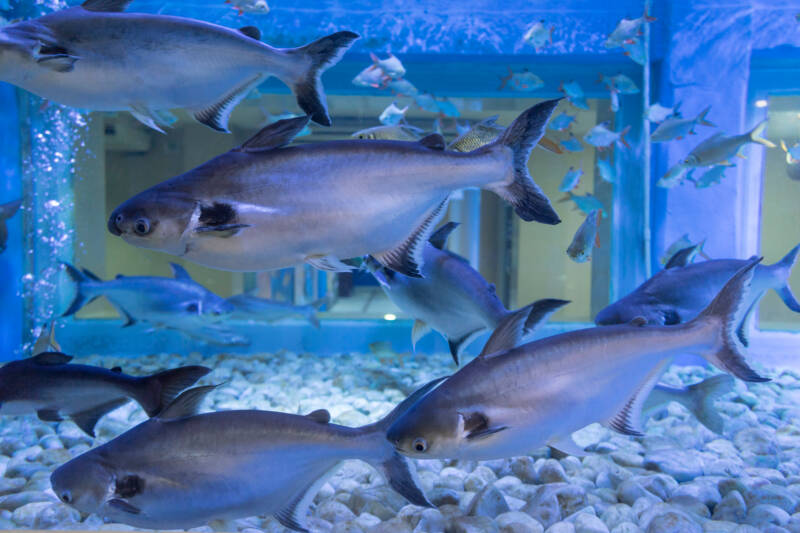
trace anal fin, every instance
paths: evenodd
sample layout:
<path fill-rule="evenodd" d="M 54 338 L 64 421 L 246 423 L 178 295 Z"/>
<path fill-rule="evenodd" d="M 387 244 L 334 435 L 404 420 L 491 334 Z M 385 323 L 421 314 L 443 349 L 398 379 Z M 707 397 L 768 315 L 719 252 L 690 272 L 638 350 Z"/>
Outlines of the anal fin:
<path fill-rule="evenodd" d="M 448 200 L 445 199 L 428 213 L 420 225 L 412 232 L 410 236 L 394 249 L 371 255 L 379 262 L 386 267 L 410 277 L 423 277 L 421 273 L 424 247 L 432 235 L 435 227 L 445 212 Z"/>
<path fill-rule="evenodd" d="M 584 457 L 588 455 L 586 451 L 577 445 L 570 435 L 560 437 L 555 437 L 548 440 L 547 445 L 551 448 L 555 449 L 567 455 L 570 455 L 578 457 Z"/>
<path fill-rule="evenodd" d="M 448 343 L 450 352 L 456 365 L 459 365 L 459 358 L 464 349 L 470 344 L 481 334 L 486 330 L 484 329 L 479 329 L 468 333 L 459 339 L 448 339 Z"/>
<path fill-rule="evenodd" d="M 313 255 L 305 258 L 305 262 L 320 270 L 331 272 L 350 272 L 356 268 L 343 262 L 338 258 L 332 255 Z"/>
<path fill-rule="evenodd" d="M 423 337 L 429 333 L 432 329 L 429 325 L 422 321 L 418 319 L 416 319 L 413 325 L 412 334 L 411 333 L 412 341 L 412 348 L 415 349 L 416 343 Z"/>
<path fill-rule="evenodd" d="M 643 430 L 641 425 L 642 413 L 645 402 L 661 376 L 666 367 L 670 364 L 672 358 L 666 358 L 658 363 L 648 374 L 645 379 L 621 409 L 608 422 L 609 427 L 623 434 L 633 436 L 643 436 Z"/>
<path fill-rule="evenodd" d="M 41 409 L 37 411 L 37 416 L 40 420 L 50 422 L 58 422 L 63 420 L 63 417 L 59 413 L 57 409 Z"/>
<path fill-rule="evenodd" d="M 274 514 L 275 518 L 284 526 L 295 531 L 307 533 L 310 532 L 305 526 L 308 510 L 316 494 L 338 468 L 341 463 L 337 463 L 321 476 L 316 478 L 304 488 L 279 511 Z"/>
<path fill-rule="evenodd" d="M 94 428 L 101 417 L 129 402 L 128 398 L 120 398 L 100 405 L 94 408 L 78 413 L 73 413 L 70 417 L 80 429 L 89 435 L 95 438 Z"/>
<path fill-rule="evenodd" d="M 129 112 L 140 122 L 146 126 L 163 134 L 165 133 L 164 129 L 160 125 L 164 125 L 161 119 L 155 112 L 144 105 L 134 104 L 130 106 Z"/>
<path fill-rule="evenodd" d="M 204 108 L 193 110 L 193 115 L 196 120 L 218 131 L 225 133 L 229 133 L 228 126 L 228 122 L 230 115 L 233 110 L 247 95 L 256 86 L 263 80 L 263 75 L 259 75 L 234 88 L 224 95 L 217 101 Z"/>

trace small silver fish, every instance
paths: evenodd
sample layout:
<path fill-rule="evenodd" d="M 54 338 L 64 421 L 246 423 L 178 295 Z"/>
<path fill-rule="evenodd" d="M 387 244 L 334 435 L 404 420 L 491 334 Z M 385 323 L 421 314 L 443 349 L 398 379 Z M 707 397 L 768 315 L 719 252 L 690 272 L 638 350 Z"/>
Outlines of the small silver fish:
<path fill-rule="evenodd" d="M 568 192 L 574 189 L 579 185 L 581 177 L 583 174 L 582 168 L 576 169 L 574 167 L 570 167 L 568 171 L 565 175 L 559 187 L 559 191 L 564 192 Z"/>
<path fill-rule="evenodd" d="M 719 166 L 715 166 L 708 170 L 699 178 L 694 181 L 696 188 L 705 188 L 721 183 L 725 172 L 729 167 L 727 166 L 721 165 Z"/>
<path fill-rule="evenodd" d="M 661 122 L 651 135 L 652 142 L 667 142 L 676 139 L 681 139 L 690 134 L 695 134 L 695 126 L 700 125 L 712 127 L 716 126 L 705 118 L 710 110 L 710 107 L 706 107 L 696 118 L 686 119 L 676 116 L 670 117 Z"/>
<path fill-rule="evenodd" d="M 513 72 L 510 66 L 508 68 L 508 74 L 501 78 L 501 83 L 498 90 L 503 90 L 506 86 L 515 91 L 524 92 L 528 92 L 536 90 L 544 86 L 543 80 L 535 74 L 526 69 L 521 72 Z"/>
<path fill-rule="evenodd" d="M 464 259 L 444 249 L 446 240 L 457 224 L 451 222 L 439 228 L 424 247 L 424 265 L 421 278 L 405 276 L 385 268 L 369 257 L 366 262 L 366 266 L 379 282 L 383 290 L 396 306 L 415 319 L 412 334 L 412 345 L 433 329 L 439 332 L 448 342 L 451 354 L 456 364 L 466 348 L 481 334 L 494 330 L 500 322 L 513 312 L 507 310 L 496 294 L 494 288 Z M 554 312 L 568 302 L 562 300 L 546 299 L 531 304 L 538 310 L 527 323 L 528 336 Z"/>
<path fill-rule="evenodd" d="M 0 253 L 4 252 L 7 246 L 8 238 L 8 233 L 7 220 L 14 216 L 20 208 L 22 204 L 22 199 L 0 204 Z"/>
<path fill-rule="evenodd" d="M 605 43 L 605 48 L 613 48 L 623 46 L 626 42 L 637 41 L 642 34 L 642 26 L 647 23 L 655 21 L 657 19 L 648 15 L 646 10 L 642 17 L 634 19 L 621 19 L 613 31 L 608 37 Z"/>
<path fill-rule="evenodd" d="M 622 144 L 627 148 L 631 148 L 625 138 L 625 134 L 630 130 L 630 126 L 626 126 L 622 131 L 616 132 L 609 129 L 610 122 L 604 122 L 594 126 L 584 137 L 584 141 L 600 149 L 605 149 L 618 142 Z"/>
<path fill-rule="evenodd" d="M 378 126 L 361 130 L 352 134 L 353 138 L 368 140 L 383 140 L 406 141 L 418 141 L 424 136 L 425 131 L 419 128 L 405 124 L 392 125 Z"/>
<path fill-rule="evenodd" d="M 554 26 L 546 27 L 544 20 L 540 20 L 528 28 L 523 36 L 523 41 L 533 47 L 537 53 L 539 52 L 549 44 L 552 45 L 552 35 L 554 30 Z"/>
<path fill-rule="evenodd" d="M 572 132 L 569 132 L 569 137 L 566 139 L 559 142 L 559 143 L 566 151 L 571 152 L 579 152 L 584 150 L 583 146 L 578 138 L 576 138 Z"/>
<path fill-rule="evenodd" d="M 150 529 L 187 529 L 213 521 L 271 514 L 284 526 L 295 531 L 306 531 L 306 513 L 321 485 L 346 459 L 357 459 L 367 462 L 381 472 L 390 486 L 415 505 L 432 507 L 419 487 L 414 465 L 397 453 L 385 439 L 386 428 L 405 410 L 435 385 L 436 381 L 412 395 L 379 422 L 355 428 L 330 423 L 330 414 L 322 408 L 305 416 L 268 411 L 238 410 L 196 414 L 204 395 L 215 387 L 200 387 L 186 391 L 154 418 L 142 423 L 107 443 L 82 454 L 56 469 L 51 476 L 52 490 L 60 500 L 86 514 L 93 513 L 105 520 Z"/>
<path fill-rule="evenodd" d="M 418 93 L 413 96 L 414 102 L 422 109 L 429 112 L 438 114 L 440 110 L 438 103 L 434 96 L 428 93 Z"/>
<path fill-rule="evenodd" d="M 689 386 L 680 388 L 676 388 L 660 384 L 655 386 L 645 402 L 641 412 L 645 418 L 650 417 L 666 408 L 669 403 L 674 402 L 680 404 L 693 414 L 697 420 L 710 430 L 718 434 L 722 434 L 724 430 L 724 420 L 715 405 L 716 400 L 734 390 L 735 381 L 729 374 L 719 374 Z"/>
<path fill-rule="evenodd" d="M 388 86 L 388 76 L 379 68 L 374 64 L 367 67 L 360 72 L 353 78 L 352 83 L 357 86 L 376 88 L 384 88 Z"/>
<path fill-rule="evenodd" d="M 384 74 L 390 78 L 395 79 L 403 78 L 406 73 L 406 70 L 401 61 L 397 57 L 390 53 L 388 58 L 384 59 L 380 59 L 373 53 L 369 53 L 374 65 L 378 67 Z"/>
<path fill-rule="evenodd" d="M 390 126 L 398 124 L 404 117 L 409 107 L 407 106 L 401 109 L 393 101 L 379 116 L 379 120 L 382 124 Z"/>
<path fill-rule="evenodd" d="M 271 11 L 266 0 L 225 0 L 225 4 L 231 4 L 237 11 L 240 16 L 245 13 L 254 14 L 267 14 Z"/>
<path fill-rule="evenodd" d="M 592 252 L 595 246 L 600 247 L 598 232 L 599 221 L 602 214 L 602 210 L 593 210 L 586 218 L 576 232 L 567 250 L 567 255 L 576 262 L 581 263 L 586 262 L 591 260 Z"/>
<path fill-rule="evenodd" d="M 559 203 L 571 201 L 575 204 L 575 209 L 577 209 L 588 215 L 596 210 L 601 211 L 603 218 L 607 218 L 607 213 L 601 201 L 590 193 L 583 195 L 577 195 L 571 192 L 567 192 L 567 195 L 559 201 Z"/>
<path fill-rule="evenodd" d="M 298 317 L 305 319 L 314 327 L 319 329 L 320 325 L 317 313 L 321 307 L 329 303 L 328 299 L 324 298 L 315 301 L 307 305 L 296 305 L 286 302 L 262 298 L 249 294 L 239 294 L 227 298 L 227 302 L 231 304 L 234 308 L 230 318 L 259 322 L 273 323 L 287 318 Z"/>
<path fill-rule="evenodd" d="M 93 366 L 69 364 L 73 357 L 57 352 L 44 352 L 29 358 L 10 362 L 0 368 L 0 415 L 17 415 L 36 414 L 40 420 L 54 422 L 70 418 L 87 434 L 94 437 L 94 428 L 101 417 L 132 400 L 136 401 L 149 416 L 155 416 L 178 395 L 180 391 L 192 385 L 212 370 L 201 366 L 190 366 L 169 370 L 145 377 L 136 377 L 124 374 L 117 368 L 111 370 Z"/>
<path fill-rule="evenodd" d="M 677 163 L 670 168 L 656 183 L 656 186 L 664 188 L 671 188 L 683 182 L 684 180 L 691 179 L 694 169 L 691 169 L 682 163 Z"/>
<path fill-rule="evenodd" d="M 733 166 L 731 160 L 738 155 L 742 146 L 748 143 L 755 143 L 763 145 L 769 148 L 776 148 L 775 144 L 761 136 L 768 122 L 764 120 L 748 132 L 740 135 L 726 136 L 721 131 L 697 145 L 682 162 L 685 166 L 692 167 L 719 165 Z"/>
<path fill-rule="evenodd" d="M 708 259 L 712 259 L 702 251 L 702 245 L 705 241 L 695 244 L 689 238 L 689 234 L 687 233 L 668 246 L 666 250 L 659 259 L 659 262 L 663 265 L 667 264 L 671 258 L 673 258 L 679 251 L 693 247 L 699 246 L 699 254 Z"/>
<path fill-rule="evenodd" d="M 621 45 L 624 51 L 623 54 L 636 63 L 643 66 L 647 63 L 648 59 L 645 50 L 643 41 L 638 39 L 631 41 L 625 42 Z"/>
<path fill-rule="evenodd" d="M 617 178 L 616 171 L 610 159 L 602 158 L 598 158 L 597 163 L 598 172 L 601 179 L 607 182 L 612 184 L 617 182 Z"/>
<path fill-rule="evenodd" d="M 174 278 L 147 276 L 117 276 L 115 280 L 103 281 L 86 269 L 80 270 L 67 263 L 63 263 L 66 272 L 76 284 L 76 294 L 71 304 L 62 316 L 71 316 L 88 303 L 104 295 L 126 321 L 123 327 L 130 326 L 140 321 L 155 325 L 173 323 L 179 315 L 200 316 L 217 321 L 233 312 L 233 306 L 192 279 L 183 267 L 171 262 Z"/>
<path fill-rule="evenodd" d="M 522 113 L 494 143 L 469 153 L 445 151 L 443 138 L 433 134 L 418 142 L 350 140 L 284 146 L 308 121 L 294 118 L 270 125 L 240 146 L 192 170 L 150 188 L 121 204 L 109 217 L 108 230 L 133 245 L 163 251 L 213 268 L 240 271 L 272 270 L 304 262 L 327 271 L 353 270 L 342 259 L 371 255 L 384 265 L 407 275 L 418 276 L 423 246 L 443 213 L 450 193 L 470 186 L 492 190 L 511 203 L 522 218 L 550 224 L 561 222 L 548 200 L 529 175 L 527 161 L 533 147 L 538 143 L 558 100 L 550 100 L 535 105 Z M 359 202 L 353 202 L 353 191 L 359 191 Z"/>
<path fill-rule="evenodd" d="M 234 107 L 255 87 L 271 76 L 275 76 L 292 89 L 301 108 L 318 124 L 331 125 L 320 80 L 321 73 L 336 63 L 359 35 L 347 31 L 335 33 L 300 48 L 275 49 L 260 41 L 260 30 L 251 26 L 236 30 L 197 20 L 165 15 L 122 12 L 132 0 L 86 0 L 83 4 L 0 28 L 0 80 L 11 83 L 47 99 L 77 108 L 104 111 L 129 111 L 144 124 L 161 132 L 164 125 L 155 111 L 181 108 L 188 109 L 198 121 L 216 130 L 227 132 L 228 118 Z"/>
<path fill-rule="evenodd" d="M 411 457 L 429 459 L 488 460 L 524 455 L 539 446 L 546 445 L 565 451 L 578 448 L 570 438 L 572 433 L 594 422 L 600 422 L 623 434 L 642 437 L 641 416 L 644 403 L 674 355 L 687 352 L 700 355 L 713 365 L 745 381 L 756 382 L 767 381 L 748 365 L 741 345 L 728 326 L 745 299 L 757 260 L 752 260 L 734 274 L 706 309 L 690 323 L 673 326 L 644 326 L 640 320 L 628 324 L 572 331 L 516 346 L 518 322 L 504 323 L 487 343 L 490 348 L 423 396 L 388 428 L 386 438 L 400 452 Z"/>
<path fill-rule="evenodd" d="M 563 112 L 557 116 L 550 121 L 549 128 L 555 131 L 563 131 L 569 128 L 575 120 L 576 117 L 565 112 Z"/>
<path fill-rule="evenodd" d="M 475 124 L 464 133 L 460 134 L 446 149 L 461 152 L 469 152 L 494 142 L 505 129 L 505 128 L 496 124 L 498 116 L 494 115 Z M 541 137 L 538 146 L 556 154 L 563 153 L 558 144 L 546 137 Z"/>
<path fill-rule="evenodd" d="M 585 110 L 589 109 L 588 103 L 586 101 L 584 92 L 578 83 L 574 80 L 566 83 L 562 82 L 559 86 L 559 90 L 564 93 L 567 99 L 574 107 Z"/>
<path fill-rule="evenodd" d="M 679 117 L 680 102 L 673 107 L 667 107 L 663 106 L 658 103 L 649 106 L 645 117 L 652 123 L 660 123 L 670 118 L 675 118 Z"/>
<path fill-rule="evenodd" d="M 619 94 L 628 95 L 640 93 L 640 90 L 633 81 L 627 76 L 623 74 L 619 74 L 612 76 L 606 76 L 601 73 L 599 75 L 598 82 L 605 83 L 609 90 L 615 89 Z"/>
<path fill-rule="evenodd" d="M 627 296 L 601 310 L 594 319 L 597 325 L 622 324 L 641 316 L 649 324 L 673 325 L 688 322 L 696 317 L 711 301 L 730 276 L 745 265 L 750 264 L 753 260 L 718 259 L 694 263 L 680 262 L 655 274 Z M 743 344 L 747 345 L 747 322 L 760 300 L 769 289 L 775 290 L 789 309 L 800 313 L 800 305 L 793 295 L 788 283 L 791 272 L 800 251 L 799 244 L 781 260 L 773 265 L 759 265 L 755 267 L 752 283 L 742 302 L 742 316 L 737 318 L 732 327 Z"/>

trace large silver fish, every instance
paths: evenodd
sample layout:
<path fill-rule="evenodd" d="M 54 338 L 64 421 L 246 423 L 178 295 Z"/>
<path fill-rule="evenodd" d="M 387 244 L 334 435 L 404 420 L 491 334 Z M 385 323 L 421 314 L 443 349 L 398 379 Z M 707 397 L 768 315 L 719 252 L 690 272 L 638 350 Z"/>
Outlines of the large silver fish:
<path fill-rule="evenodd" d="M 368 462 L 384 474 L 390 486 L 416 505 L 430 506 L 417 482 L 414 466 L 395 451 L 385 439 L 385 430 L 405 408 L 428 389 L 419 390 L 382 420 L 370 425 L 354 428 L 331 424 L 328 411 L 320 410 L 305 416 L 266 411 L 246 410 L 195 414 L 204 394 L 214 387 L 200 387 L 185 392 L 156 418 L 146 421 L 106 444 L 81 455 L 57 469 L 51 476 L 53 490 L 62 501 L 85 513 L 94 513 L 103 518 L 137 527 L 160 529 L 187 529 L 217 519 L 231 519 L 272 513 L 285 527 L 304 532 L 305 515 L 317 492 L 343 460 L 358 459 Z"/>
<path fill-rule="evenodd" d="M 94 436 L 94 427 L 102 416 L 132 400 L 136 401 L 149 416 L 154 416 L 173 401 L 182 390 L 193 385 L 196 381 L 210 372 L 209 368 L 198 366 L 187 366 L 158 373 L 150 376 L 138 377 L 123 374 L 119 368 L 109 370 L 104 368 L 70 363 L 73 357 L 57 352 L 44 352 L 29 358 L 8 363 L 0 368 L 0 415 L 19 415 L 36 413 L 42 421 L 59 421 L 69 417 L 87 434 Z"/>
<path fill-rule="evenodd" d="M 461 353 L 481 334 L 495 330 L 499 323 L 512 312 L 507 310 L 496 294 L 494 286 L 489 284 L 465 259 L 444 249 L 446 239 L 457 224 L 451 222 L 438 229 L 423 250 L 424 261 L 421 278 L 407 276 L 382 267 L 376 262 L 368 258 L 366 264 L 392 302 L 403 311 L 415 319 L 412 334 L 412 345 L 433 329 L 437 331 L 447 339 L 452 357 L 458 366 Z M 528 327 L 529 335 L 554 312 L 569 302 L 563 300 L 545 299 L 534 302 L 536 312 Z"/>
<path fill-rule="evenodd" d="M 594 422 L 603 422 L 623 434 L 642 435 L 640 423 L 643 404 L 673 356 L 678 353 L 697 353 L 716 366 L 746 381 L 765 381 L 746 362 L 734 332 L 736 315 L 743 305 L 757 260 L 752 260 L 736 273 L 707 308 L 690 323 L 673 326 L 646 326 L 640 321 L 630 324 L 578 330 L 539 340 L 514 348 L 516 335 L 505 335 L 514 321 L 504 324 L 496 331 L 484 352 L 417 402 L 388 429 L 387 438 L 401 453 L 420 458 L 456 458 L 466 460 L 484 460 L 523 455 L 535 448 L 547 444 L 566 451 L 562 444 L 574 432 Z"/>
<path fill-rule="evenodd" d="M 14 216 L 21 206 L 22 202 L 20 199 L 15 201 L 9 202 L 4 204 L 0 204 L 0 253 L 4 252 L 7 245 L 8 235 L 7 220 L 13 216 Z"/>
<path fill-rule="evenodd" d="M 175 315 L 203 316 L 216 320 L 231 313 L 234 309 L 233 305 L 210 291 L 193 280 L 183 267 L 171 262 L 174 278 L 147 276 L 127 276 L 119 275 L 113 280 L 104 281 L 86 269 L 80 271 L 72 265 L 64 263 L 65 270 L 76 284 L 76 294 L 70 306 L 62 316 L 69 316 L 75 313 L 86 304 L 104 295 L 126 321 L 125 326 L 129 326 L 141 321 L 157 325 L 165 321 L 169 322 Z"/>
<path fill-rule="evenodd" d="M 716 133 L 696 146 L 681 163 L 685 166 L 692 167 L 719 165 L 734 165 L 731 160 L 738 155 L 740 150 L 745 144 L 752 143 L 760 144 L 769 148 L 776 148 L 775 144 L 762 136 L 768 122 L 764 120 L 748 132 L 737 135 L 727 136 L 721 132 Z"/>
<path fill-rule="evenodd" d="M 0 29 L 0 80 L 14 84 L 47 99 L 78 108 L 105 111 L 127 110 L 145 124 L 160 131 L 165 124 L 156 111 L 178 108 L 188 109 L 197 120 L 216 130 L 226 131 L 230 112 L 252 89 L 271 76 L 275 76 L 292 89 L 301 108 L 318 124 L 331 125 L 320 80 L 323 71 L 337 62 L 358 35 L 348 31 L 338 32 L 299 48 L 277 50 L 260 41 L 260 32 L 254 26 L 236 30 L 193 19 L 153 14 L 122 13 L 132 0 L 87 0 L 82 5 L 62 10 L 34 19 L 8 25 Z"/>
<path fill-rule="evenodd" d="M 273 323 L 287 318 L 298 317 L 305 319 L 315 328 L 319 328 L 320 324 L 317 313 L 321 307 L 330 302 L 325 298 L 317 300 L 307 305 L 296 305 L 286 302 L 256 297 L 250 294 L 238 294 L 226 299 L 233 307 L 231 318 L 251 321 Z"/>
<path fill-rule="evenodd" d="M 491 190 L 513 205 L 521 218 L 551 224 L 561 222 L 549 201 L 528 173 L 528 159 L 532 148 L 537 144 L 558 100 L 539 103 L 522 113 L 495 142 L 469 153 L 445 151 L 442 136 L 433 134 L 418 142 L 350 140 L 285 146 L 308 121 L 303 118 L 274 122 L 241 146 L 190 171 L 140 193 L 114 210 L 108 221 L 109 230 L 131 244 L 170 253 L 213 268 L 237 271 L 257 271 L 281 268 L 304 262 L 327 271 L 347 271 L 354 268 L 341 260 L 370 254 L 383 265 L 410 276 L 419 276 L 424 246 L 445 209 L 450 193 L 470 186 Z"/>
<path fill-rule="evenodd" d="M 752 260 L 716 259 L 697 263 L 685 262 L 673 262 L 673 267 L 664 269 L 653 276 L 628 295 L 603 309 L 596 316 L 595 323 L 599 325 L 624 324 L 638 317 L 642 318 L 649 324 L 671 325 L 687 322 L 697 316 L 733 274 Z M 747 345 L 746 328 L 748 319 L 767 290 L 774 289 L 790 310 L 800 312 L 800 305 L 792 293 L 788 283 L 791 271 L 800 253 L 800 244 L 794 248 L 780 261 L 772 265 L 759 265 L 755 267 L 751 288 L 745 298 L 745 313 L 736 325 L 741 342 Z M 683 250 L 692 251 L 690 247 Z"/>

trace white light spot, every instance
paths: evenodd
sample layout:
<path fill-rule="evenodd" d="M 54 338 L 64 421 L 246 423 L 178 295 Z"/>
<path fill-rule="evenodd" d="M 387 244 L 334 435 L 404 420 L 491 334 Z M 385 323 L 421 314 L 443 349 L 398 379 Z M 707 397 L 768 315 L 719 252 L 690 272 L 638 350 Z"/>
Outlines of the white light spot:
<path fill-rule="evenodd" d="M 60 203 L 56 200 L 50 200 L 45 203 L 45 205 L 46 207 L 51 208 L 56 208 L 60 206 Z"/>
<path fill-rule="evenodd" d="M 758 108 L 763 108 L 767 107 L 768 103 L 768 101 L 764 99 L 760 99 L 755 102 L 755 106 Z"/>
<path fill-rule="evenodd" d="M 393 321 L 397 319 L 396 315 L 391 313 L 388 313 L 383 316 L 384 320 L 389 321 Z"/>

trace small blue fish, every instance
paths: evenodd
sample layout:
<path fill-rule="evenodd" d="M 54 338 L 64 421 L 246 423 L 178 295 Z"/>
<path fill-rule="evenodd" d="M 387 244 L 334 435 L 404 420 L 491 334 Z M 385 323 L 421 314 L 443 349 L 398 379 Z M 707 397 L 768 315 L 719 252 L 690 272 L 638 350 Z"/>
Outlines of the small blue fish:
<path fill-rule="evenodd" d="M 382 70 L 385 75 L 393 79 L 402 79 L 406 72 L 405 68 L 397 57 L 390 53 L 388 58 L 383 60 L 379 59 L 374 53 L 370 53 L 370 56 L 375 66 Z"/>
<path fill-rule="evenodd" d="M 639 39 L 631 42 L 626 42 L 621 45 L 624 51 L 624 55 L 628 56 L 632 60 L 636 63 L 643 66 L 647 63 L 647 59 L 643 44 Z"/>
<path fill-rule="evenodd" d="M 689 171 L 689 168 L 680 163 L 678 163 L 669 169 L 665 175 L 660 178 L 656 185 L 656 186 L 664 188 L 671 188 L 681 183 L 686 179 L 691 179 L 693 171 Z"/>
<path fill-rule="evenodd" d="M 567 192 L 567 196 L 558 201 L 561 203 L 571 201 L 575 204 L 575 208 L 587 215 L 591 214 L 594 210 L 601 210 L 603 218 L 607 218 L 607 212 L 602 202 L 590 193 L 583 195 L 577 195 L 571 192 Z"/>
<path fill-rule="evenodd" d="M 605 181 L 612 184 L 617 182 L 617 178 L 615 170 L 612 164 L 610 159 L 606 159 L 600 158 L 597 162 L 597 166 L 600 177 Z"/>
<path fill-rule="evenodd" d="M 440 109 L 438 103 L 432 95 L 428 93 L 420 93 L 416 95 L 415 94 L 414 99 L 415 103 L 421 108 L 426 111 L 434 113 L 439 113 Z"/>
<path fill-rule="evenodd" d="M 569 192 L 577 187 L 583 174 L 582 168 L 574 169 L 574 167 L 570 167 L 568 172 L 565 175 L 559 188 L 560 192 Z"/>
<path fill-rule="evenodd" d="M 586 262 L 591 260 L 592 252 L 595 246 L 600 247 L 598 232 L 600 217 L 603 213 L 601 209 L 597 209 L 588 214 L 586 218 L 576 232 L 571 243 L 567 249 L 567 255 L 576 262 L 581 263 Z"/>
<path fill-rule="evenodd" d="M 605 83 L 610 90 L 615 89 L 620 94 L 626 95 L 637 94 L 641 91 L 630 78 L 623 74 L 619 74 L 612 76 L 606 76 L 601 73 L 599 76 L 598 82 Z"/>
<path fill-rule="evenodd" d="M 549 122 L 549 129 L 556 131 L 563 131 L 569 128 L 575 120 L 575 116 L 567 114 L 566 112 L 563 112 Z"/>
<path fill-rule="evenodd" d="M 658 103 L 650 105 L 646 113 L 646 118 L 653 123 L 659 123 L 671 118 L 678 117 L 679 115 L 680 102 L 672 108 L 663 106 Z"/>
<path fill-rule="evenodd" d="M 404 96 L 413 97 L 419 93 L 419 91 L 412 83 L 407 80 L 403 79 L 398 79 L 386 82 L 386 87 L 395 94 Z"/>
<path fill-rule="evenodd" d="M 578 139 L 570 132 L 568 139 L 560 141 L 560 145 L 566 150 L 570 152 L 578 152 L 583 151 L 583 147 L 579 139 Z"/>
<path fill-rule="evenodd" d="M 559 90 L 563 92 L 568 100 L 574 107 L 585 110 L 589 109 L 588 103 L 586 101 L 584 93 L 579 84 L 575 81 L 571 81 L 566 83 L 562 82 L 559 87 Z"/>
<path fill-rule="evenodd" d="M 725 170 L 729 167 L 720 165 L 722 166 L 715 166 L 707 171 L 697 180 L 693 180 L 696 188 L 706 188 L 716 184 L 719 184 L 724 177 Z"/>
<path fill-rule="evenodd" d="M 626 126 L 621 132 L 615 132 L 609 129 L 610 122 L 603 122 L 593 127 L 584 137 L 584 141 L 600 149 L 605 149 L 617 142 L 621 143 L 627 148 L 631 148 L 625 139 L 625 135 L 629 130 L 631 126 Z"/>
<path fill-rule="evenodd" d="M 534 47 L 534 48 L 537 53 L 549 44 L 552 44 L 552 34 L 555 26 L 545 27 L 545 20 L 540 20 L 532 25 L 526 32 L 523 37 L 524 42 Z"/>
<path fill-rule="evenodd" d="M 529 92 L 540 88 L 544 86 L 543 80 L 533 73 L 526 69 L 518 73 L 513 72 L 509 66 L 508 69 L 508 75 L 504 77 L 501 77 L 501 83 L 498 90 L 504 89 L 507 85 L 513 90 L 523 92 Z"/>
<path fill-rule="evenodd" d="M 385 125 L 396 125 L 403 119 L 405 114 L 408 109 L 408 106 L 401 109 L 393 101 L 379 116 L 379 121 Z"/>
<path fill-rule="evenodd" d="M 643 33 L 642 28 L 644 24 L 657 20 L 649 15 L 646 10 L 642 17 L 634 19 L 628 19 L 622 18 L 605 42 L 605 48 L 614 48 L 622 46 L 627 42 L 636 41 Z"/>
<path fill-rule="evenodd" d="M 458 109 L 451 101 L 445 99 L 443 100 L 436 100 L 436 104 L 439 112 L 448 117 L 459 117 L 460 113 Z"/>

